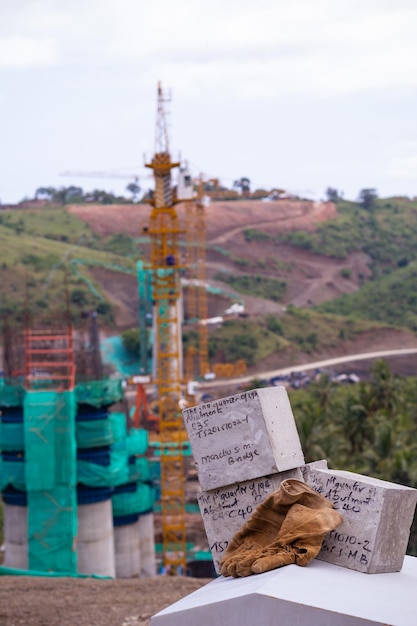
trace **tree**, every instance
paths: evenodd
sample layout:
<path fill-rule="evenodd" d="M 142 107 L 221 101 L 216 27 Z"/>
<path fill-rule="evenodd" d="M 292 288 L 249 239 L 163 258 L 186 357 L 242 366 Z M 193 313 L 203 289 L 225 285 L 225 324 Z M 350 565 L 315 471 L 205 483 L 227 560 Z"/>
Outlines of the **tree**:
<path fill-rule="evenodd" d="M 51 187 L 40 187 L 36 190 L 35 195 L 35 199 L 39 199 L 42 197 L 46 200 L 50 200 L 52 199 L 55 192 L 55 188 Z"/>
<path fill-rule="evenodd" d="M 132 194 L 132 198 L 133 202 L 135 202 L 141 190 L 141 189 L 137 182 L 135 181 L 130 183 L 129 183 L 126 188 L 127 191 Z"/>
<path fill-rule="evenodd" d="M 80 187 L 74 186 L 70 186 L 65 189 L 64 203 L 77 203 L 82 202 L 83 198 L 83 189 Z"/>
<path fill-rule="evenodd" d="M 360 191 L 359 196 L 359 200 L 363 207 L 368 210 L 373 209 L 375 205 L 375 201 L 378 197 L 376 190 L 373 188 L 365 188 Z"/>
<path fill-rule="evenodd" d="M 126 351 L 131 355 L 138 355 L 139 353 L 140 338 L 139 337 L 139 330 L 135 328 L 133 329 L 127 329 L 121 333 L 123 345 Z"/>
<path fill-rule="evenodd" d="M 342 199 L 343 197 L 343 192 L 339 192 L 336 188 L 328 187 L 326 190 L 326 196 L 327 200 L 335 203 Z"/>
<path fill-rule="evenodd" d="M 236 188 L 241 190 L 241 192 L 242 196 L 247 197 L 250 195 L 250 179 L 246 177 L 243 177 L 233 182 L 233 188 L 237 189 Z"/>

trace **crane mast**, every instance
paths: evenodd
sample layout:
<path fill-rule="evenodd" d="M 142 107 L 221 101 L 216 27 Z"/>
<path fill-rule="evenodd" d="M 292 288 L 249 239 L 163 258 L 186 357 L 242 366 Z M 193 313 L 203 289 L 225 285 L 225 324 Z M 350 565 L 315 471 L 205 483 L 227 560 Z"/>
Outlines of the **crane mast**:
<path fill-rule="evenodd" d="M 182 344 L 180 306 L 180 276 L 181 266 L 179 250 L 179 239 L 180 231 L 171 179 L 171 171 L 180 164 L 172 162 L 169 150 L 165 103 L 167 99 L 159 82 L 158 89 L 155 152 L 151 162 L 146 164 L 153 172 L 155 185 L 148 231 L 151 239 L 150 261 L 152 272 L 152 296 L 154 303 L 154 381 L 157 387 L 160 423 L 161 479 L 161 505 L 164 566 L 186 574 L 185 500 L 183 441 L 184 430 L 180 406 L 182 397 Z"/>
<path fill-rule="evenodd" d="M 189 377 L 193 378 L 196 374 L 203 378 L 210 370 L 208 355 L 208 328 L 203 322 L 208 316 L 208 310 L 206 286 L 206 239 L 205 208 L 203 196 L 203 179 L 199 177 L 197 197 L 188 209 L 187 226 L 188 274 L 190 279 L 188 289 L 187 306 L 189 317 L 198 321 L 198 349 L 193 351 L 198 358 L 198 364 L 192 362 L 188 368 Z M 195 365 L 199 366 L 195 372 Z M 190 354 L 190 360 L 194 357 Z"/>

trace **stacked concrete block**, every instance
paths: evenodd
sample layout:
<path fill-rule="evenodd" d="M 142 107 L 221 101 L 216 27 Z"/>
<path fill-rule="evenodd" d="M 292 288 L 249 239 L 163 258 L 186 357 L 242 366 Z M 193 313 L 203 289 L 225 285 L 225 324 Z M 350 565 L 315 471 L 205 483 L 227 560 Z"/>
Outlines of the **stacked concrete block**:
<path fill-rule="evenodd" d="M 366 573 L 391 573 L 401 571 L 417 500 L 417 490 L 353 473 L 328 469 L 324 460 L 305 465 L 298 434 L 287 393 L 283 386 L 253 390 L 186 409 L 183 414 L 202 490 L 198 499 L 215 567 L 218 573 L 220 561 L 232 537 L 250 517 L 255 508 L 287 478 L 296 478 L 304 481 L 329 500 L 344 518 L 343 523 L 325 537 L 319 559 L 336 565 Z"/>
<path fill-rule="evenodd" d="M 183 410 L 184 421 L 192 449 L 201 487 L 207 490 L 296 468 L 304 464 L 304 458 L 288 396 L 285 387 L 273 387 L 252 390 Z"/>
<path fill-rule="evenodd" d="M 407 546 L 409 535 L 417 500 L 417 490 L 408 487 L 345 471 L 319 469 L 309 466 L 304 471 L 304 479 L 314 489 L 333 503 L 335 509 L 341 513 L 344 519 L 342 524 L 325 537 L 321 551 L 317 558 L 330 563 L 365 573 L 392 573 L 401 571 Z"/>
<path fill-rule="evenodd" d="M 188 434 L 202 490 L 198 499 L 215 568 L 219 572 L 219 563 L 230 540 L 255 509 L 269 494 L 278 489 L 282 481 L 288 478 L 303 479 L 300 467 L 304 465 L 304 459 L 293 414 L 285 387 L 273 387 L 253 390 L 186 409 L 182 412 Z"/>
<path fill-rule="evenodd" d="M 216 572 L 220 573 L 220 562 L 229 543 L 233 536 L 251 516 L 256 507 L 272 493 L 278 489 L 282 481 L 292 477 L 302 481 L 302 475 L 299 468 L 268 476 L 253 479 L 207 491 L 201 492 L 198 496 L 198 502 L 203 520 L 211 554 Z"/>

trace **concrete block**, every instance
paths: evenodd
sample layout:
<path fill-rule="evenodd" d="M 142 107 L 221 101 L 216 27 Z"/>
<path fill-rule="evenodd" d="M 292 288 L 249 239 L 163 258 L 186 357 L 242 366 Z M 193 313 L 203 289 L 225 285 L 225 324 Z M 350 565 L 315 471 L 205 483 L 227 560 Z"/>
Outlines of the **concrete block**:
<path fill-rule="evenodd" d="M 399 572 L 402 567 L 417 500 L 417 490 L 408 487 L 345 471 L 309 468 L 305 475 L 306 482 L 319 493 L 332 502 L 334 506 L 342 515 L 344 519 L 343 523 L 325 537 L 322 548 L 317 558 L 336 565 L 366 573 L 386 573 Z"/>
<path fill-rule="evenodd" d="M 314 560 L 306 567 L 290 565 L 261 574 L 235 579 L 221 576 L 151 617 L 151 626 L 210 626 L 214 624 L 231 626 L 276 625 L 323 626 L 416 626 L 416 610 L 413 599 L 417 585 L 417 558 L 406 556 L 402 571 L 381 576 L 365 576 L 361 573 Z"/>
<path fill-rule="evenodd" d="M 311 469 L 328 469 L 328 464 L 326 459 L 321 459 L 323 460 L 314 461 L 307 464 L 306 464 L 300 468 L 303 478 L 304 482 L 307 482 L 307 478 L 309 473 Z"/>
<path fill-rule="evenodd" d="M 282 481 L 292 477 L 302 481 L 301 469 L 294 469 L 285 472 L 230 485 L 212 490 L 200 492 L 197 497 L 216 573 L 220 573 L 220 562 L 232 537 L 251 516 L 255 508 L 280 486 Z"/>
<path fill-rule="evenodd" d="M 279 386 L 252 390 L 185 409 L 183 416 L 202 489 L 208 490 L 296 468 L 304 464 L 304 458 L 295 422 L 285 387 Z"/>

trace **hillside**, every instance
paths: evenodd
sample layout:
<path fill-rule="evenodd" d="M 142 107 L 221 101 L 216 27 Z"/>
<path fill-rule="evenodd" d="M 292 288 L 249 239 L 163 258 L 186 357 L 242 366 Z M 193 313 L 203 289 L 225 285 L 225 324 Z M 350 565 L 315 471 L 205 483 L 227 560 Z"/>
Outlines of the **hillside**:
<path fill-rule="evenodd" d="M 243 301 L 250 319 L 272 315 L 281 317 L 290 306 L 311 308 L 321 304 L 329 304 L 329 312 L 334 313 L 330 304 L 341 295 L 360 294 L 362 286 L 372 279 L 371 257 L 362 250 L 352 250 L 343 256 L 323 255 L 288 241 L 282 241 L 283 234 L 289 238 L 300 233 L 316 236 L 317 230 L 332 224 L 341 217 L 335 204 L 280 200 L 275 202 L 246 201 L 214 202 L 206 209 L 207 255 L 207 278 L 211 285 L 236 294 L 236 298 Z M 312 359 L 313 354 L 319 357 L 330 355 L 356 353 L 376 349 L 417 346 L 416 338 L 405 330 L 387 328 L 384 324 L 355 330 L 343 320 L 330 323 L 327 316 L 320 323 L 311 310 L 308 320 L 299 320 L 288 339 L 299 344 L 290 348 L 280 345 L 280 350 L 262 356 L 262 349 L 257 357 L 258 368 L 301 362 Z M 140 235 L 149 215 L 149 207 L 122 205 L 118 207 L 99 207 L 71 206 L 70 211 L 88 224 L 93 231 L 105 236 L 117 230 L 129 236 Z M 242 292 L 242 280 L 249 275 L 260 277 L 261 281 L 269 281 L 262 297 Z M 226 299 L 209 299 L 209 315 L 219 315 L 228 304 Z M 271 299 L 272 281 L 279 281 L 286 286 L 278 300 Z M 320 337 L 319 345 L 308 345 L 305 339 L 312 336 L 311 330 Z M 180 204 L 177 211 L 183 226 L 186 218 L 186 207 Z M 286 311 L 286 328 L 293 326 L 292 311 Z M 106 290 L 112 284 L 109 278 Z M 344 340 L 338 340 L 338 333 Z M 335 331 L 329 332 L 330 325 Z"/>
<path fill-rule="evenodd" d="M 281 200 L 274 202 L 248 201 L 214 202 L 206 209 L 207 277 L 214 284 L 224 282 L 218 273 L 238 275 L 259 273 L 266 277 L 281 277 L 288 283 L 288 289 L 282 300 L 282 305 L 308 306 L 329 300 L 341 294 L 355 292 L 358 288 L 361 276 L 370 274 L 368 267 L 369 258 L 364 254 L 352 253 L 347 260 L 321 256 L 284 243 L 277 246 L 273 239 L 253 238 L 249 241 L 245 233 L 249 231 L 267 231 L 270 236 L 276 236 L 283 232 L 312 231 L 321 223 L 335 217 L 337 213 L 334 203 L 319 203 Z M 131 237 L 140 237 L 146 224 L 150 209 L 146 205 L 74 206 L 69 206 L 69 211 L 87 224 L 93 232 L 107 237 L 116 232 L 121 232 Z M 246 303 L 250 314 L 276 312 L 281 308 L 247 298 Z M 179 204 L 177 211 L 181 225 L 185 229 L 186 207 Z M 340 272 L 345 268 L 350 269 L 350 278 L 341 280 Z"/>
<path fill-rule="evenodd" d="M 233 301 L 244 302 L 246 319 L 231 321 L 226 328 L 210 332 L 215 346 L 241 346 L 243 335 L 254 334 L 256 344 L 250 366 L 254 372 L 266 367 L 285 366 L 328 355 L 356 353 L 374 349 L 417 346 L 417 342 L 405 316 L 399 321 L 394 317 L 384 317 L 385 306 L 379 301 L 379 319 L 357 309 L 349 323 L 340 314 L 352 315 L 351 302 L 359 301 L 369 287 L 378 292 L 378 265 L 375 260 L 376 243 L 366 248 L 359 237 L 364 219 L 369 231 L 369 216 L 357 204 L 281 200 L 273 202 L 241 201 L 213 202 L 206 210 L 207 252 L 207 281 L 218 293 L 208 295 L 208 316 L 221 315 Z M 0 211 L 0 275 L 2 282 L 1 312 L 13 311 L 21 316 L 28 301 L 34 318 L 47 316 L 55 302 L 62 304 L 62 297 L 57 296 L 64 283 L 68 284 L 72 316 L 77 325 L 85 309 L 99 311 L 101 330 L 111 334 L 130 327 L 137 327 L 138 301 L 135 263 L 138 258 L 148 259 L 150 242 L 144 234 L 151 208 L 145 204 L 98 205 L 84 204 L 65 207 L 35 206 Z M 391 214 L 410 228 L 415 208 L 402 204 L 384 203 L 377 219 L 373 214 L 374 233 L 380 234 L 382 249 L 386 230 L 393 231 Z M 178 205 L 177 210 L 181 227 L 186 228 L 187 205 Z M 399 237 L 397 227 L 398 249 L 394 250 L 397 260 L 404 256 L 405 244 Z M 239 354 L 222 349 L 224 359 L 238 358 Z M 394 269 L 385 267 L 379 273 L 389 273 L 395 282 Z M 341 295 L 344 308 L 336 307 Z M 180 253 L 185 256 L 187 249 L 183 246 Z M 272 319 L 282 319 L 279 325 Z"/>

